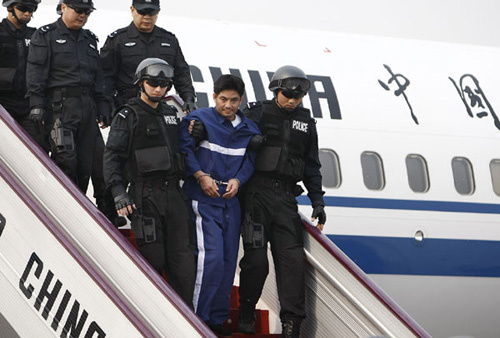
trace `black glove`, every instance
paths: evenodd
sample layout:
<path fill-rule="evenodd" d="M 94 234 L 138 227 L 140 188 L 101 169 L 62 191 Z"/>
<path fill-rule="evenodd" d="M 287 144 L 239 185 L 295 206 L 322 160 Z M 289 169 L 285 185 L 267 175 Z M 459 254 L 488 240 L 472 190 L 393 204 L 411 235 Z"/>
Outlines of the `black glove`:
<path fill-rule="evenodd" d="M 46 114 L 46 110 L 43 108 L 32 108 L 29 114 L 28 119 L 37 124 L 43 124 L 41 123 L 45 121 Z"/>
<path fill-rule="evenodd" d="M 196 143 L 198 143 L 202 140 L 204 140 L 207 138 L 207 134 L 206 129 L 203 123 L 204 122 L 202 122 L 198 120 L 194 120 L 194 123 L 193 128 L 191 134 L 195 139 L 196 141 Z"/>
<path fill-rule="evenodd" d="M 317 217 L 319 225 L 320 224 L 325 224 L 326 222 L 326 214 L 324 210 L 324 206 L 322 205 L 318 205 L 313 208 L 312 216 L 311 217 L 316 219 Z"/>
<path fill-rule="evenodd" d="M 98 115 L 98 119 L 97 117 L 98 123 L 100 123 L 102 122 L 105 127 L 110 126 L 111 118 L 111 114 L 109 111 L 104 113 L 100 112 Z"/>
<path fill-rule="evenodd" d="M 186 99 L 182 108 L 183 111 L 187 111 L 187 113 L 194 111 L 194 110 L 198 109 L 197 104 L 196 106 L 195 99 L 192 97 L 190 97 Z"/>
<path fill-rule="evenodd" d="M 132 200 L 128 195 L 127 193 L 124 193 L 114 197 L 115 209 L 118 210 L 128 206 L 128 205 L 132 205 L 134 204 Z"/>
<path fill-rule="evenodd" d="M 266 139 L 267 138 L 263 135 L 257 134 L 252 137 L 248 145 L 248 148 L 252 150 L 256 150 L 260 149 L 260 148 Z"/>

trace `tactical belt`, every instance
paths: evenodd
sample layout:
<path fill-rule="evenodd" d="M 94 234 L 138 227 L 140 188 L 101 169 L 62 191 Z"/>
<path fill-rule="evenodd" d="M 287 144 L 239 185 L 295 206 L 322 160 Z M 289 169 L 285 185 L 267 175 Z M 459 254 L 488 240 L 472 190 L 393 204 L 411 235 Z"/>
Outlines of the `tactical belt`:
<path fill-rule="evenodd" d="M 92 88 L 88 87 L 58 87 L 54 88 L 50 88 L 47 93 L 52 97 L 58 97 L 59 95 L 63 98 L 77 97 L 84 96 L 90 96 L 92 93 Z"/>
<path fill-rule="evenodd" d="M 178 186 L 180 186 L 180 182 L 179 184 L 180 179 L 178 177 L 174 176 L 160 177 L 156 176 L 150 177 L 145 176 L 143 177 L 136 177 L 132 180 L 135 185 L 140 184 L 140 185 L 155 186 L 161 186 L 161 185 L 173 187 Z"/>
<path fill-rule="evenodd" d="M 257 185 L 268 188 L 271 187 L 275 189 L 284 191 L 294 193 L 294 189 L 296 184 L 295 182 L 285 180 L 272 177 L 255 174 L 253 178 L 252 177 L 252 182 L 253 182 Z"/>

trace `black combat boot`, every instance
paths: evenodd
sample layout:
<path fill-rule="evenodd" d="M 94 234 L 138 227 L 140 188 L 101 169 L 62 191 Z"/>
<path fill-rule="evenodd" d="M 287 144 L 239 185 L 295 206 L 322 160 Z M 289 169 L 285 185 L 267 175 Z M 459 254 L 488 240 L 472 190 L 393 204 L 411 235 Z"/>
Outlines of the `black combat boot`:
<path fill-rule="evenodd" d="M 284 338 L 299 338 L 301 322 L 301 320 L 297 319 L 293 320 L 285 320 L 282 324 L 282 332 L 281 337 Z"/>
<path fill-rule="evenodd" d="M 255 307 L 250 305 L 244 304 L 240 304 L 239 311 L 238 328 L 238 332 L 248 334 L 255 334 Z"/>

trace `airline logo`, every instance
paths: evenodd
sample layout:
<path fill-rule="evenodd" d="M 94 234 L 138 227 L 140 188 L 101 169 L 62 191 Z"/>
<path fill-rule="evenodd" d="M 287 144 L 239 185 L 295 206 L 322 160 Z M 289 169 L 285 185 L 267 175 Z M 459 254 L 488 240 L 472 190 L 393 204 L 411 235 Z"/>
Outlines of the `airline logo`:
<path fill-rule="evenodd" d="M 65 290 L 63 295 L 63 283 L 58 279 L 53 283 L 54 274 L 51 270 L 44 266 L 43 262 L 37 254 L 33 251 L 27 263 L 18 285 L 21 291 L 28 300 L 34 300 L 33 305 L 45 320 L 50 322 L 50 325 L 54 332 L 58 332 L 59 326 L 63 325 L 61 337 L 66 337 L 69 332 L 71 337 L 89 337 L 104 338 L 106 334 L 97 322 L 92 321 L 88 327 L 86 333 L 82 334 L 83 328 L 89 318 L 89 313 L 83 308 L 78 300 L 72 298 L 72 294 L 69 290 Z M 56 302 L 60 304 L 57 309 L 52 308 Z M 64 315 L 67 318 L 64 324 L 61 321 Z M 40 280 L 42 276 L 43 283 L 40 287 Z M 42 309 L 43 302 L 45 304 Z M 36 298 L 32 298 L 36 295 Z"/>
<path fill-rule="evenodd" d="M 314 84 L 310 89 L 307 96 L 303 99 L 310 100 L 311 111 L 314 118 L 327 118 L 338 120 L 342 119 L 340 108 L 335 88 L 330 76 L 313 75 L 307 74 L 307 78 Z M 251 82 L 246 85 L 246 94 L 240 107 L 242 109 L 248 106 L 248 101 L 247 97 L 252 89 L 256 101 L 261 101 L 266 100 L 269 93 L 267 86 L 274 72 L 266 72 L 269 79 L 262 79 L 260 72 L 257 70 L 247 70 Z M 190 65 L 190 69 L 193 81 L 196 88 L 196 83 L 203 83 L 208 82 L 205 77 L 200 68 L 194 65 Z M 212 93 L 202 92 L 197 91 L 196 94 L 198 107 L 209 107 L 211 102 Z M 223 73 L 220 67 L 213 67 L 209 67 L 212 82 L 219 78 Z M 230 74 L 243 78 L 242 72 L 238 69 L 229 68 Z M 327 109 L 322 108 L 321 102 L 327 102 Z"/>
<path fill-rule="evenodd" d="M 1 213 L 0 216 L 0 238 L 1 236 L 6 224 L 6 220 L 5 218 Z"/>

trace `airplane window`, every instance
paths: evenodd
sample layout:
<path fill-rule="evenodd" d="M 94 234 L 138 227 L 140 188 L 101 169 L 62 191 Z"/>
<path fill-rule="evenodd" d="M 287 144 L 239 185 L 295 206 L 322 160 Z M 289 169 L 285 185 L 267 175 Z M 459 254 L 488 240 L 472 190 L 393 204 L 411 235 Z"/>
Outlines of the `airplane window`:
<path fill-rule="evenodd" d="M 495 159 L 490 162 L 490 170 L 492 181 L 493 189 L 496 195 L 500 196 L 500 159 Z"/>
<path fill-rule="evenodd" d="M 409 185 L 413 192 L 423 193 L 428 191 L 430 186 L 427 164 L 425 160 L 421 155 L 413 154 L 409 154 L 406 158 L 406 162 L 407 172 Z"/>
<path fill-rule="evenodd" d="M 364 183 L 367 188 L 371 190 L 382 190 L 385 185 L 385 180 L 382 160 L 380 156 L 374 152 L 366 151 L 361 154 L 361 161 L 363 176 Z"/>
<path fill-rule="evenodd" d="M 341 183 L 341 177 L 340 166 L 338 156 L 333 150 L 329 149 L 319 149 L 319 157 L 321 164 L 322 183 L 324 187 L 329 188 L 339 188 Z"/>
<path fill-rule="evenodd" d="M 458 193 L 464 195 L 469 195 L 473 194 L 475 189 L 475 185 L 472 166 L 469 160 L 463 157 L 456 157 L 452 159 L 452 167 L 455 187 Z"/>

